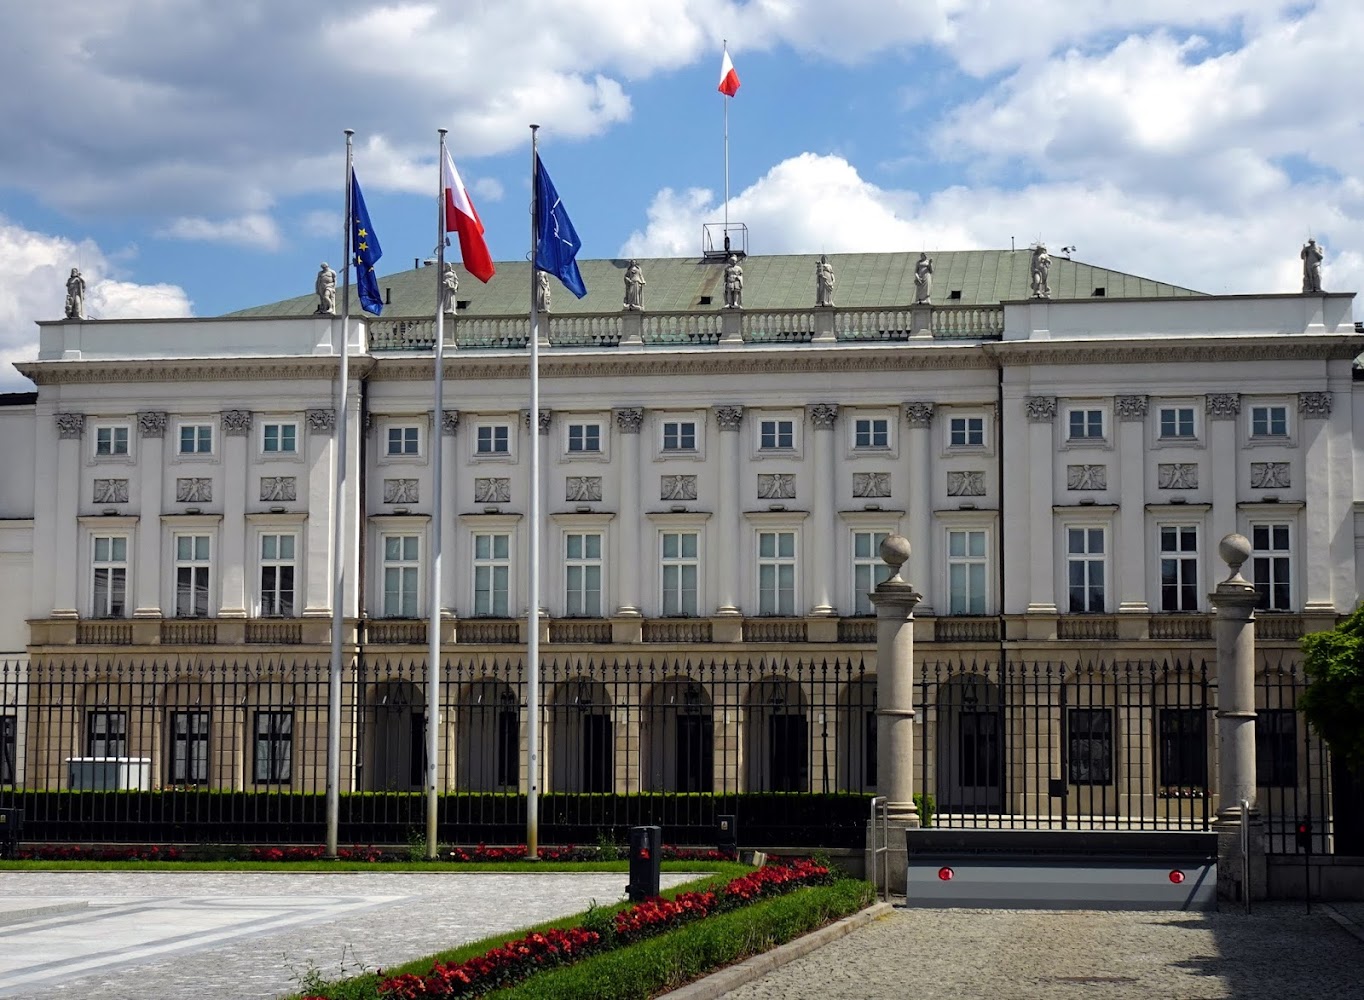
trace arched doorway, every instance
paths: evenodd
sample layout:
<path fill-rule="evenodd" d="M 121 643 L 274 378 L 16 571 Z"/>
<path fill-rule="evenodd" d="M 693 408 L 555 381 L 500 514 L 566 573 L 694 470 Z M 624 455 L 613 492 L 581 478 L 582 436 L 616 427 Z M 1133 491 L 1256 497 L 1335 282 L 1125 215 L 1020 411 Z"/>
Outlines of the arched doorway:
<path fill-rule="evenodd" d="M 521 738 L 521 706 L 514 690 L 505 682 L 485 678 L 468 684 L 461 689 L 457 706 L 456 741 L 456 788 L 467 791 L 516 790 L 520 784 Z"/>
<path fill-rule="evenodd" d="M 365 714 L 364 767 L 367 788 L 374 791 L 397 790 L 412 790 L 423 786 L 426 764 L 425 705 L 417 686 L 411 682 L 383 681 L 372 686 L 367 693 Z"/>
<path fill-rule="evenodd" d="M 556 685 L 549 704 L 551 756 L 551 789 L 555 791 L 580 792 L 614 792 L 614 739 L 613 706 L 605 684 L 578 677 Z"/>
<path fill-rule="evenodd" d="M 747 791 L 809 791 L 810 754 L 809 721 L 805 695 L 799 684 L 784 677 L 770 677 L 751 684 L 746 704 L 747 720 L 745 740 Z"/>
<path fill-rule="evenodd" d="M 1001 809 L 1003 800 L 1004 736 L 1002 705 L 997 685 L 982 675 L 973 673 L 956 676 L 938 686 L 936 708 L 937 732 L 937 806 L 940 811 L 965 812 L 993 812 Z"/>
<path fill-rule="evenodd" d="M 645 700 L 641 736 L 644 789 L 652 791 L 693 792 L 711 792 L 714 786 L 714 723 L 712 702 L 704 688 L 694 679 L 674 677 L 653 684 Z"/>

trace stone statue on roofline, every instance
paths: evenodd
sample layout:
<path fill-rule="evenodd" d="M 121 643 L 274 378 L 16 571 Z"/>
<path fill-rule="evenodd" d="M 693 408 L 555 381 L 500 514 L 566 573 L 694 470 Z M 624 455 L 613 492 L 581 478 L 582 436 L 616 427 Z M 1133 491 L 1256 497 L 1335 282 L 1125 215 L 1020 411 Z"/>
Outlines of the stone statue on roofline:
<path fill-rule="evenodd" d="M 646 282 L 642 274 L 642 270 L 637 261 L 632 259 L 629 264 L 624 274 L 624 295 L 623 306 L 625 310 L 636 311 L 642 311 L 642 290 Z"/>
<path fill-rule="evenodd" d="M 731 309 L 742 309 L 743 270 L 736 255 L 730 254 L 724 273 L 724 285 L 725 307 Z"/>
<path fill-rule="evenodd" d="M 551 309 L 551 290 L 549 274 L 543 271 L 538 271 L 536 276 L 535 295 L 535 308 L 538 313 L 548 314 Z"/>
<path fill-rule="evenodd" d="M 336 311 L 336 274 L 326 262 L 322 262 L 315 281 L 315 291 L 318 298 L 318 303 L 315 314 L 320 315 L 334 315 Z"/>
<path fill-rule="evenodd" d="M 1322 248 L 1317 243 L 1314 238 L 1310 238 L 1299 253 L 1303 263 L 1302 293 L 1306 294 L 1317 293 L 1322 293 L 1321 274 L 1321 266 L 1324 255 Z"/>
<path fill-rule="evenodd" d="M 1051 264 L 1051 259 L 1044 244 L 1039 244 L 1033 248 L 1031 264 L 1031 286 L 1033 298 L 1049 299 L 1051 295 L 1049 283 L 1049 272 Z"/>
<path fill-rule="evenodd" d="M 455 315 L 457 308 L 457 301 L 456 296 L 459 284 L 457 271 L 453 263 L 445 262 L 442 277 L 442 313 L 449 315 Z"/>
<path fill-rule="evenodd" d="M 69 320 L 85 320 L 85 281 L 78 268 L 73 267 L 66 283 L 65 318 Z"/>
<path fill-rule="evenodd" d="M 826 255 L 822 255 L 816 265 L 816 306 L 830 308 L 834 307 L 833 294 L 836 279 L 832 265 L 828 261 Z"/>
<path fill-rule="evenodd" d="M 926 251 L 922 251 L 915 267 L 915 304 L 922 304 L 931 305 L 932 277 L 934 270 L 934 260 L 927 255 Z"/>

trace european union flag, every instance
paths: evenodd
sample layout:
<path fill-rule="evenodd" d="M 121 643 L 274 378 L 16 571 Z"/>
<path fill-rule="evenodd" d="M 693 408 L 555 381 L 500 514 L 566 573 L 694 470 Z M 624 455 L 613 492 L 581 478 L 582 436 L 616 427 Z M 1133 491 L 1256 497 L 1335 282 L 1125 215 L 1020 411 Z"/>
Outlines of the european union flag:
<path fill-rule="evenodd" d="M 372 227 L 359 183 L 352 168 L 351 185 L 351 208 L 352 244 L 356 269 L 356 277 L 359 299 L 364 310 L 375 315 L 381 315 L 383 304 L 374 267 L 382 255 L 382 249 Z"/>
<path fill-rule="evenodd" d="M 567 289 L 580 299 L 587 294 L 575 257 L 581 246 L 581 242 L 537 153 L 536 160 L 536 199 L 537 241 L 535 267 L 558 277 Z"/>

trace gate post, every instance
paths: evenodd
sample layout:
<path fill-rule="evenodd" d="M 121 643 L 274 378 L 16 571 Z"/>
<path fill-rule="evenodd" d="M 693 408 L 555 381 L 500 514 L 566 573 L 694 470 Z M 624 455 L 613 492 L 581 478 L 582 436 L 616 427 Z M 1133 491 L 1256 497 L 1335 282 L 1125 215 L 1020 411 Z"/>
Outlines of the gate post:
<path fill-rule="evenodd" d="M 878 584 L 869 596 L 877 615 L 877 793 L 887 798 L 887 884 L 904 886 L 907 869 L 904 829 L 919 827 L 920 821 L 913 798 L 914 734 L 913 608 L 923 599 L 899 572 L 911 553 L 908 539 L 893 533 L 882 542 L 878 553 L 893 573 L 888 579 Z M 875 832 L 869 823 L 867 843 L 875 848 Z"/>
<path fill-rule="evenodd" d="M 1251 556 L 1252 545 L 1244 535 L 1232 533 L 1222 539 L 1217 550 L 1232 572 L 1209 596 L 1216 611 L 1217 682 L 1218 698 L 1217 720 L 1218 804 L 1214 828 L 1218 836 L 1218 895 L 1221 900 L 1241 901 L 1267 898 L 1267 869 L 1264 824 L 1258 807 L 1255 746 L 1254 641 L 1254 610 L 1258 599 L 1254 586 L 1239 574 L 1241 566 Z M 1250 803 L 1246 818 L 1249 831 L 1247 858 L 1242 856 L 1242 801 Z M 1250 884 L 1242 885 L 1243 862 Z"/>

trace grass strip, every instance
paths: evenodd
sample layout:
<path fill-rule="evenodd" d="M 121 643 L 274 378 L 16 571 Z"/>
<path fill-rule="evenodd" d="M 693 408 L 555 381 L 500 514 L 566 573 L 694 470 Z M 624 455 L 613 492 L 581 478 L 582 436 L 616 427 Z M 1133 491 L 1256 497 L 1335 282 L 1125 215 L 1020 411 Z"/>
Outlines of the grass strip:
<path fill-rule="evenodd" d="M 659 936 L 538 975 L 513 987 L 485 995 L 492 1000 L 645 1000 L 765 951 L 864 908 L 872 902 L 874 891 L 869 883 L 845 878 L 831 885 L 805 888 L 690 924 Z"/>
<path fill-rule="evenodd" d="M 0 871 L 173 871 L 194 872 L 217 871 L 258 872 L 436 872 L 454 874 L 465 872 L 611 872 L 628 873 L 628 861 L 572 862 L 526 861 L 479 862 L 425 861 L 376 862 L 327 860 L 288 862 L 223 861 L 25 861 L 0 861 Z M 661 862 L 661 871 L 672 873 L 704 872 L 725 874 L 732 878 L 752 869 L 735 862 L 696 861 L 665 861 Z"/>

